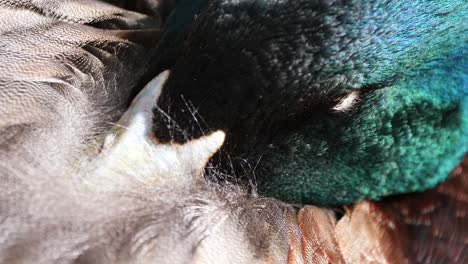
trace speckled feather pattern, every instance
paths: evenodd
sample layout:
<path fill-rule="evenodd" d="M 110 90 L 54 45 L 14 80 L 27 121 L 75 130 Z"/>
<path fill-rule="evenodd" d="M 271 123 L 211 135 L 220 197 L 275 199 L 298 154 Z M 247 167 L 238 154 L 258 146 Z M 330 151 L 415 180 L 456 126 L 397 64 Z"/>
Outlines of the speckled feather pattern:
<path fill-rule="evenodd" d="M 142 110 L 134 101 L 126 113 L 146 113 L 144 126 L 132 136 L 147 135 L 141 141 L 162 152 L 132 154 L 141 147 L 137 141 L 119 141 L 133 150 L 118 149 L 119 135 L 133 133 L 136 118 L 113 124 L 128 105 L 150 63 L 159 60 L 154 53 L 160 25 L 159 10 L 143 10 L 152 17 L 97 1 L 0 1 L 0 196 L 0 263 L 394 263 L 464 263 L 468 261 L 466 225 L 467 159 L 453 171 L 449 179 L 428 191 L 381 198 L 381 196 L 435 185 L 446 177 L 466 150 L 467 112 L 466 91 L 466 38 L 461 18 L 466 14 L 464 1 L 259 1 L 210 1 L 200 15 L 189 14 L 181 21 L 196 24 L 181 28 L 192 30 L 179 51 L 175 45 L 170 56 L 179 55 L 155 113 L 156 138 L 149 132 L 152 118 L 150 99 Z M 242 185 L 210 181 L 225 176 L 210 165 L 205 179 L 200 173 L 200 164 L 192 169 L 190 161 L 210 149 L 210 137 L 214 136 L 217 149 L 220 132 L 209 133 L 216 128 L 226 129 L 228 142 L 221 155 L 229 154 L 234 168 L 238 160 L 250 162 L 261 192 L 293 201 L 305 201 L 324 204 L 340 204 L 365 198 L 378 198 L 382 201 L 363 201 L 346 207 L 343 217 L 337 217 L 339 210 L 290 204 L 257 194 L 255 187 L 249 193 Z M 107 170 L 94 170 L 90 165 L 102 166 L 98 157 L 112 160 L 112 147 L 122 155 L 143 156 L 156 164 L 109 162 Z M 108 1 L 138 11 L 144 6 L 157 6 L 165 0 Z M 176 125 L 158 115 L 162 110 L 175 119 Z M 101 143 L 104 130 L 112 140 Z M 172 140 L 189 141 L 178 145 Z M 199 151 L 183 152 L 198 147 Z M 200 134 L 208 135 L 194 140 Z"/>
<path fill-rule="evenodd" d="M 130 95 L 149 58 L 142 51 L 157 40 L 149 38 L 158 24 L 152 24 L 150 30 L 135 21 L 134 14 L 101 3 L 97 4 L 37 1 L 35 10 L 30 10 L 28 5 L 2 3 L 0 11 L 10 16 L 0 18 L 1 79 L 0 84 L 0 143 L 0 263 L 185 263 L 190 261 L 205 263 L 261 263 L 265 262 L 284 263 L 288 258 L 289 247 L 288 232 L 300 234 L 295 207 L 274 199 L 252 196 L 237 186 L 203 184 L 193 184 L 191 174 L 178 179 L 178 173 L 186 173 L 172 163 L 164 164 L 169 170 L 170 175 L 159 175 L 174 183 L 163 186 L 145 180 L 145 168 L 137 167 L 128 174 L 117 171 L 81 170 L 78 164 L 93 164 L 83 151 L 93 147 L 98 152 L 104 150 L 97 139 L 131 100 Z M 62 4 L 76 7 L 97 18 L 98 24 L 82 25 L 80 21 L 60 20 L 76 14 L 48 17 L 59 12 Z M 107 21 L 99 15 L 110 10 L 120 12 L 124 17 L 117 24 L 112 14 Z M 138 27 L 128 31 L 102 29 L 125 27 L 126 14 Z M 291 261 L 301 261 L 303 255 L 297 254 Z M 183 150 L 181 146 L 171 144 L 167 147 Z M 185 153 L 189 158 L 201 151 Z M 144 138 L 153 144 L 155 138 Z M 158 159 L 165 159 L 164 155 L 158 155 Z M 116 168 L 123 164 L 110 164 Z M 297 241 L 297 246 L 307 242 Z"/>

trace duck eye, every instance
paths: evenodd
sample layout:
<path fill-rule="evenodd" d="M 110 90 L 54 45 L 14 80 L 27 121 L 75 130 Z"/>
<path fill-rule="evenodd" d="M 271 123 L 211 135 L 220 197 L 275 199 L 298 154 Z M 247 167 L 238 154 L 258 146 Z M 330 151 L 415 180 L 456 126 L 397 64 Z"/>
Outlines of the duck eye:
<path fill-rule="evenodd" d="M 338 102 L 332 109 L 333 110 L 337 112 L 346 112 L 352 109 L 352 108 L 356 103 L 358 101 L 360 92 L 358 91 L 354 91 L 339 99 Z"/>

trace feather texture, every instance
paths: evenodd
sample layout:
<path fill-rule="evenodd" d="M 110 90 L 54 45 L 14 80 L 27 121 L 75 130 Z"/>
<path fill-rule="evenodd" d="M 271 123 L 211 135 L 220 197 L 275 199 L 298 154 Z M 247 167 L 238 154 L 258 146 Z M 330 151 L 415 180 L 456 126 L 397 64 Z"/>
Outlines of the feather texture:
<path fill-rule="evenodd" d="M 224 151 L 229 156 L 220 158 L 227 172 L 247 177 L 243 163 L 256 164 L 255 180 L 261 193 L 289 201 L 327 205 L 340 205 L 367 199 L 377 200 L 389 195 L 426 190 L 445 180 L 450 172 L 460 161 L 468 146 L 466 66 L 467 33 L 464 21 L 468 7 L 466 1 L 305 1 L 259 1 L 255 0 L 233 1 L 210 1 L 195 22 L 172 69 L 173 74 L 158 104 L 167 115 L 157 113 L 157 122 L 169 124 L 155 129 L 159 139 L 183 141 L 216 129 L 226 130 L 228 138 Z M 359 99 L 346 112 L 332 110 L 343 99 L 356 91 L 360 92 Z M 201 122 L 193 122 L 194 111 Z"/>

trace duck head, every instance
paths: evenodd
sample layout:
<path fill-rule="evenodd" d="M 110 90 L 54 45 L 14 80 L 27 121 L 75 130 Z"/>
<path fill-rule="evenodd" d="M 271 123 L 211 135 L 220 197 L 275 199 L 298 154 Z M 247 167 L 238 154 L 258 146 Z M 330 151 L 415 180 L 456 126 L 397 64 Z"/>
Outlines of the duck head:
<path fill-rule="evenodd" d="M 301 1 L 220 0 L 209 1 L 199 14 L 184 42 L 159 102 L 156 120 L 161 124 L 155 129 L 159 139 L 183 141 L 220 128 L 227 133 L 227 141 L 223 150 L 230 158 L 221 158 L 227 169 L 241 176 L 247 164 L 256 169 L 254 175 L 260 192 L 292 202 L 302 202 L 330 205 L 346 204 L 364 199 L 379 199 L 387 195 L 426 190 L 445 180 L 467 150 L 468 138 L 466 60 L 467 39 L 463 23 L 467 6 L 466 1 L 423 1 L 399 2 L 376 0 L 364 3 L 360 1 Z"/>

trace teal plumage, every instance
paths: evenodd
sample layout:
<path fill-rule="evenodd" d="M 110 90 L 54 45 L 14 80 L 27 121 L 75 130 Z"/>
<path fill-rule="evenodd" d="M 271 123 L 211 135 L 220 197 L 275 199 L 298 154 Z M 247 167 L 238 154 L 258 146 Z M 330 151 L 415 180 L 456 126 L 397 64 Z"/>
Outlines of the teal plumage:
<path fill-rule="evenodd" d="M 192 24 L 194 6 L 174 12 L 175 26 L 169 23 L 159 49 L 169 49 L 169 57 L 178 56 L 159 107 L 178 123 L 168 122 L 169 135 L 154 139 L 149 130 L 154 124 L 158 133 L 164 132 L 160 114 L 153 123 L 150 111 L 168 74 L 163 72 L 143 89 L 117 124 L 106 134 L 103 127 L 131 97 L 131 90 L 142 73 L 155 74 L 145 62 L 153 59 L 155 42 L 159 18 L 149 20 L 141 15 L 93 1 L 53 1 L 7 1 L 0 6 L 8 19 L 0 24 L 2 44 L 8 44 L 2 58 L 4 75 L 0 83 L 1 103 L 0 170 L 1 262 L 64 263 L 169 262 L 225 262 L 400 263 L 468 263 L 468 208 L 465 194 L 468 190 L 468 154 L 447 181 L 446 173 L 467 149 L 466 39 L 463 18 L 465 4 L 460 1 L 339 1 L 333 0 L 211 1 Z M 228 133 L 228 144 L 224 150 L 231 158 L 235 173 L 240 172 L 238 159 L 246 158 L 258 178 L 258 187 L 262 194 L 278 196 L 284 200 L 333 205 L 368 199 L 382 200 L 377 202 L 365 201 L 347 206 L 343 216 L 329 209 L 291 204 L 243 190 L 241 185 L 209 181 L 218 174 L 201 175 L 201 168 L 225 137 L 219 132 L 183 145 L 163 144 L 164 139 L 186 140 L 220 127 Z M 135 9 L 142 3 L 171 6 L 173 0 L 107 0 Z M 423 192 L 382 198 L 387 195 L 425 189 L 440 181 L 444 181 L 435 188 Z M 83 18 L 92 24 L 76 25 L 71 18 Z M 158 16 L 159 9 L 147 11 Z"/>
<path fill-rule="evenodd" d="M 325 127 L 319 131 L 306 127 L 302 131 L 291 136 L 284 144 L 299 146 L 291 151 L 280 154 L 276 152 L 271 154 L 273 163 L 285 165 L 272 168 L 274 177 L 269 177 L 264 191 L 291 201 L 305 201 L 328 205 L 333 204 L 348 203 L 363 199 L 379 199 L 383 196 L 394 194 L 426 190 L 445 180 L 449 173 L 460 161 L 468 146 L 468 91 L 464 77 L 468 65 L 465 53 L 457 51 L 453 54 L 448 55 L 446 59 L 431 62 L 422 66 L 410 76 L 382 89 L 366 92 L 361 97 L 357 107 L 338 122 L 325 122 Z"/>
<path fill-rule="evenodd" d="M 234 162 L 238 157 L 257 165 L 255 173 L 259 191 L 292 202 L 312 203 L 322 205 L 341 205 L 367 199 L 379 199 L 388 195 L 426 190 L 445 180 L 468 149 L 468 116 L 467 59 L 468 35 L 465 21 L 468 5 L 465 1 L 317 1 L 227 1 L 210 1 L 195 23 L 173 68 L 173 76 L 168 82 L 167 96 L 163 95 L 160 104 L 181 128 L 180 138 L 194 136 L 210 129 L 225 129 L 228 133 L 226 151 Z M 358 99 L 347 111 L 333 111 L 333 104 L 354 91 L 359 91 Z M 207 123 L 199 132 L 194 130 L 192 113 L 182 113 L 188 100 Z M 157 131 L 163 138 L 165 131 Z"/>
<path fill-rule="evenodd" d="M 468 36 L 464 19 L 468 17 L 468 6 L 465 1 L 435 2 L 416 1 L 404 3 L 411 6 L 396 11 L 396 19 L 399 33 L 390 36 L 388 47 L 386 60 L 376 59 L 376 70 L 363 79 L 368 80 L 384 81 L 389 75 L 393 80 L 392 84 L 373 91 L 365 91 L 355 109 L 341 118 L 340 122 L 325 122 L 325 127 L 318 131 L 306 127 L 283 144 L 301 147 L 285 154 L 272 154 L 272 164 L 285 164 L 281 166 L 270 166 L 274 173 L 262 183 L 263 191 L 290 201 L 312 202 L 324 205 L 335 205 L 365 199 L 378 199 L 388 195 L 426 190 L 445 180 L 451 171 L 459 162 L 468 148 L 468 97 L 467 68 Z M 424 12 L 423 16 L 416 16 L 417 12 Z"/>

